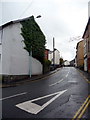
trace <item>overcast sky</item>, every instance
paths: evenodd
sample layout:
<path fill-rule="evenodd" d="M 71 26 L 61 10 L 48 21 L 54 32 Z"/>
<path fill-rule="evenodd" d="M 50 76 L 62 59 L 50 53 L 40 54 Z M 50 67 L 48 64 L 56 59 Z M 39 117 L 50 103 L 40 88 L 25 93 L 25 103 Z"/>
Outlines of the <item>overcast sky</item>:
<path fill-rule="evenodd" d="M 2 19 L 0 19 L 0 25 L 12 20 L 15 20 L 31 16 L 32 14 L 35 17 L 39 15 L 43 16 L 42 17 L 37 19 L 36 20 L 44 34 L 45 34 L 47 42 L 46 47 L 52 50 L 53 42 L 53 36 L 55 39 L 55 48 L 59 50 L 60 52 L 60 56 L 67 60 L 71 60 L 74 59 L 76 50 L 76 45 L 79 40 L 81 39 L 77 40 L 78 39 L 74 40 L 79 36 L 83 37 L 82 36 L 84 32 L 88 19 L 88 4 L 89 0 L 0 0 L 3 2 L 0 2 L 0 14 L 2 17 Z M 72 42 L 73 37 L 74 39 Z"/>

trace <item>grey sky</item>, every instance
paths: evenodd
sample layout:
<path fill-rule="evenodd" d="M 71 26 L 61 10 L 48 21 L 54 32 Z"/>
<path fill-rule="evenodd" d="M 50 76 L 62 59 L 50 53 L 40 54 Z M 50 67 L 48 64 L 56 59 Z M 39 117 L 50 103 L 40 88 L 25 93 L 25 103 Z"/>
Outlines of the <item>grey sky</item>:
<path fill-rule="evenodd" d="M 5 23 L 12 20 L 28 17 L 32 15 L 33 15 L 36 17 L 37 15 L 41 15 L 42 17 L 36 20 L 39 25 L 44 33 L 46 37 L 47 42 L 46 47 L 52 50 L 52 40 L 54 36 L 55 38 L 55 47 L 59 50 L 61 54 L 60 54 L 64 59 L 71 60 L 75 57 L 75 50 L 76 44 L 78 41 L 76 40 L 69 42 L 71 38 L 79 36 L 82 36 L 86 26 L 88 19 L 88 4 L 89 0 L 2 0 L 2 1 L 0 4 L 0 12 L 2 8 L 2 21 L 0 21 L 0 24 Z M 1 15 L 1 11 L 0 13 Z"/>

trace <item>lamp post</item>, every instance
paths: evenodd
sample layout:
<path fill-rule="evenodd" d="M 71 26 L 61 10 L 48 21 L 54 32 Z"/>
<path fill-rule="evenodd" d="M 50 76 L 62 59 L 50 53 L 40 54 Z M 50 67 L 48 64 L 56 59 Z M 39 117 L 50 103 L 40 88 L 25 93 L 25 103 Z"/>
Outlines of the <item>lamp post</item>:
<path fill-rule="evenodd" d="M 32 71 L 32 45 L 31 48 L 29 55 L 30 53 L 29 58 L 30 63 L 29 66 L 29 71 L 30 73 L 29 74 L 31 79 Z"/>
<path fill-rule="evenodd" d="M 32 71 L 32 45 L 31 48 L 29 55 L 29 63 L 30 61 L 29 66 L 29 75 L 31 79 Z M 42 16 L 40 15 L 39 15 L 35 18 L 40 18 Z M 32 35 L 32 30 L 31 33 Z"/>

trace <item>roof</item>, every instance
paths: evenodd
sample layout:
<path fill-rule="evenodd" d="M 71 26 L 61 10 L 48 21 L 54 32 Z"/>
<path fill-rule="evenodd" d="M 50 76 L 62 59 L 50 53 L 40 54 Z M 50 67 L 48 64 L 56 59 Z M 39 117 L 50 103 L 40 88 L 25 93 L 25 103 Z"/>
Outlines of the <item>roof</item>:
<path fill-rule="evenodd" d="M 45 50 L 50 51 L 50 50 L 46 48 Z"/>
<path fill-rule="evenodd" d="M 22 21 L 30 19 L 32 16 L 25 18 L 12 21 L 10 21 L 0 26 L 0 30 L 1 29 L 7 26 L 12 24 L 21 22 Z"/>
<path fill-rule="evenodd" d="M 59 49 L 58 51 L 55 47 L 54 50 L 55 52 L 57 50 L 60 54 Z"/>
<path fill-rule="evenodd" d="M 88 26 L 90 25 L 90 18 L 89 16 L 88 23 L 87 23 L 83 36 L 82 37 L 83 39 L 85 35 L 87 30 L 88 30 Z"/>
<path fill-rule="evenodd" d="M 58 51 L 60 53 L 59 50 L 58 50 L 55 48 L 54 47 L 54 51 Z M 49 54 L 53 53 L 53 51 L 49 50 Z"/>

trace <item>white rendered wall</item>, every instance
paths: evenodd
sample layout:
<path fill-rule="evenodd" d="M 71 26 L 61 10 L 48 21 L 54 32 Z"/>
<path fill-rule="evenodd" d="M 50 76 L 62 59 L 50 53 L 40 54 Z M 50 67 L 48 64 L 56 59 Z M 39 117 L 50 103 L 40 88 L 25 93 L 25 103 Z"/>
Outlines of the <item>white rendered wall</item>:
<path fill-rule="evenodd" d="M 0 30 L 0 74 L 2 74 L 2 46 L 1 42 L 2 30 Z"/>
<path fill-rule="evenodd" d="M 66 65 L 70 65 L 70 62 L 69 61 L 65 61 L 64 64 L 64 65 L 68 66 Z"/>
<path fill-rule="evenodd" d="M 59 65 L 60 61 L 60 54 L 58 50 L 53 51 L 56 53 L 55 54 L 55 64 L 58 65 Z M 48 58 L 52 63 L 53 65 L 53 52 L 50 54 L 49 53 L 49 58 Z"/>
<path fill-rule="evenodd" d="M 50 53 L 48 56 L 48 60 L 52 61 L 51 62 L 52 65 L 53 63 L 53 53 Z"/>
<path fill-rule="evenodd" d="M 60 63 L 60 55 L 58 50 L 55 50 L 55 64 L 59 65 Z"/>
<path fill-rule="evenodd" d="M 42 65 L 39 61 L 34 58 L 32 58 L 32 74 L 34 75 L 38 74 L 42 74 Z"/>
<path fill-rule="evenodd" d="M 21 33 L 21 24 L 19 23 L 14 23 L 16 24 L 12 24 L 8 26 L 3 29 L 3 33 L 2 48 L 2 74 L 9 75 L 28 75 L 29 73 L 29 57 L 28 52 L 24 49 L 23 49 L 25 45 L 24 44 L 22 40 L 23 40 L 23 39 L 20 33 Z M 32 58 L 32 67 L 35 67 L 33 68 L 32 69 L 32 75 L 35 74 L 35 75 L 40 74 L 42 74 L 42 66 L 40 62 Z"/>

